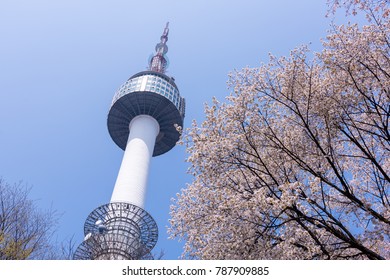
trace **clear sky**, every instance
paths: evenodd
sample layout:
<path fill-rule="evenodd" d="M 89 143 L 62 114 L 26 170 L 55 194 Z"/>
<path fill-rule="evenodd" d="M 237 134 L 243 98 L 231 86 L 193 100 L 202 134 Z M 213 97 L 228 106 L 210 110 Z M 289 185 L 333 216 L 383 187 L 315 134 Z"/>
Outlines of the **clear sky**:
<path fill-rule="evenodd" d="M 107 113 L 113 96 L 118 87 L 135 73 L 146 69 L 147 61 L 160 37 L 167 21 L 171 23 L 168 43 L 170 64 L 167 74 L 174 77 L 181 93 L 186 99 L 185 127 L 189 127 L 193 118 L 200 122 L 203 118 L 203 104 L 215 96 L 221 100 L 229 93 L 226 84 L 228 72 L 247 66 L 256 66 L 268 60 L 268 54 L 287 55 L 295 46 L 310 43 L 313 50 L 321 50 L 320 39 L 325 37 L 331 21 L 326 17 L 326 0 L 271 0 L 202 0 L 192 1 L 176 0 L 156 1 L 109 0 L 0 0 L 0 177 L 11 183 L 22 180 L 33 187 L 31 195 L 43 209 L 51 207 L 62 213 L 56 237 L 60 241 L 73 235 L 78 243 L 82 241 L 84 219 L 97 207 L 109 201 L 124 152 L 110 139 L 106 124 Z M 156 220 L 160 233 L 155 252 L 165 251 L 164 259 L 177 259 L 182 251 L 182 245 L 175 240 L 168 240 L 166 230 L 168 225 L 170 200 L 193 178 L 186 174 L 185 147 L 177 146 L 169 152 L 151 160 L 146 209 Z"/>

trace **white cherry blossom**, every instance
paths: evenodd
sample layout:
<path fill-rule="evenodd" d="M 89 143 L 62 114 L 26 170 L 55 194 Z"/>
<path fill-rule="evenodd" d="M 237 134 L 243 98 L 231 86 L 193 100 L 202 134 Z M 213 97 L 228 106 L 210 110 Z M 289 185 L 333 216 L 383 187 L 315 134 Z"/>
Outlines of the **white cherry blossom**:
<path fill-rule="evenodd" d="M 373 18 L 381 18 L 363 27 L 353 24 L 337 27 L 324 41 L 324 50 L 314 55 L 305 47 L 294 49 L 288 57 L 270 57 L 270 62 L 257 68 L 246 68 L 230 74 L 229 83 L 232 91 L 225 101 L 212 100 L 205 108 L 206 120 L 200 124 L 194 121 L 191 128 L 184 132 L 183 144 L 187 145 L 189 170 L 194 179 L 176 198 L 171 208 L 171 237 L 185 240 L 183 258 L 208 259 L 390 259 L 390 36 L 390 22 L 386 12 L 389 6 L 371 10 Z M 389 1 L 348 1 L 354 9 L 365 9 L 369 4 Z"/>

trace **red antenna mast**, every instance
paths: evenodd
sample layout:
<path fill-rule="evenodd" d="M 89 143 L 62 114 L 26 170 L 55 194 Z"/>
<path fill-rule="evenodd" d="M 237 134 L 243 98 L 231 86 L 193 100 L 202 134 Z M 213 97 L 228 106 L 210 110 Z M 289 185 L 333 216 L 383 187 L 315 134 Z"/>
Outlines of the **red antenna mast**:
<path fill-rule="evenodd" d="M 166 43 L 168 40 L 168 36 L 169 30 L 168 25 L 169 27 L 169 22 L 167 22 L 166 27 L 165 27 L 162 35 L 160 38 L 160 42 L 155 46 L 156 53 L 151 59 L 149 63 L 149 70 L 159 72 L 164 74 L 168 65 L 168 60 L 165 54 L 168 52 L 168 45 L 167 47 Z"/>

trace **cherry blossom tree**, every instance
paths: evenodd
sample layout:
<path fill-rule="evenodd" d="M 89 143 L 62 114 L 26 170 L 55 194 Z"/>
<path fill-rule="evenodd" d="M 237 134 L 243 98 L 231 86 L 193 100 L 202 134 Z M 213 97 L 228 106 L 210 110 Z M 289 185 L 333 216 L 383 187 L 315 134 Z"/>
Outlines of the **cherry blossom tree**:
<path fill-rule="evenodd" d="M 359 12 L 363 11 L 366 15 L 368 19 L 373 19 L 373 15 L 374 16 L 379 13 L 381 17 L 388 17 L 390 14 L 390 6 L 389 8 L 390 0 L 329 0 L 327 1 L 329 8 L 328 14 L 333 14 L 341 7 L 345 8 L 347 15 L 351 14 L 355 15 Z"/>
<path fill-rule="evenodd" d="M 232 73 L 229 80 L 232 91 L 224 103 L 215 99 L 205 107 L 205 121 L 198 125 L 194 120 L 191 128 L 184 133 L 183 142 L 187 145 L 189 170 L 194 179 L 176 198 L 171 208 L 171 237 L 185 240 L 183 258 L 208 259 L 390 259 L 390 26 L 385 7 L 370 11 L 373 20 L 364 28 L 353 24 L 337 27 L 324 41 L 324 50 L 314 54 L 305 47 L 294 49 L 288 57 L 270 57 L 270 62 L 257 68 L 248 68 Z M 356 7 L 368 1 L 347 1 Z M 389 1 L 370 1 L 374 3 Z"/>

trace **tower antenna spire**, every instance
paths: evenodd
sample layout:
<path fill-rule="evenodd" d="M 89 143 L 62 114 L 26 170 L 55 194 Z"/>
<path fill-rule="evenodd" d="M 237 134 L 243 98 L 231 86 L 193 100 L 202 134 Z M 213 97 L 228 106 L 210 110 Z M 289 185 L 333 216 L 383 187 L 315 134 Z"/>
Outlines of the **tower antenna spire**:
<path fill-rule="evenodd" d="M 155 49 L 156 53 L 155 54 L 151 59 L 149 63 L 149 70 L 158 72 L 164 74 L 168 65 L 168 60 L 166 56 L 166 54 L 168 51 L 168 47 L 166 44 L 168 40 L 169 26 L 169 22 L 167 22 L 162 35 L 160 38 L 160 42 L 156 45 Z"/>

